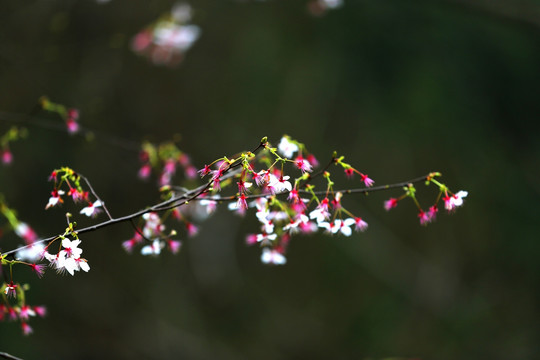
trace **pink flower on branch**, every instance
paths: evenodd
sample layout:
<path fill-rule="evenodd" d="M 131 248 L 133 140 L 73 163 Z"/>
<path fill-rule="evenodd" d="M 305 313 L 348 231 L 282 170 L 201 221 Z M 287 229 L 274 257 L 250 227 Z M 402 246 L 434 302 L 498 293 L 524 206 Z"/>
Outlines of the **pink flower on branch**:
<path fill-rule="evenodd" d="M 361 179 L 364 183 L 366 187 L 370 187 L 374 184 L 374 180 L 373 180 L 366 175 L 364 174 L 360 174 L 361 178 Z"/>
<path fill-rule="evenodd" d="M 445 205 L 445 209 L 449 212 L 453 211 L 458 207 L 462 206 L 464 202 L 463 198 L 467 197 L 468 193 L 467 191 L 459 191 L 459 192 L 455 194 L 450 196 L 446 195 L 443 199 Z"/>

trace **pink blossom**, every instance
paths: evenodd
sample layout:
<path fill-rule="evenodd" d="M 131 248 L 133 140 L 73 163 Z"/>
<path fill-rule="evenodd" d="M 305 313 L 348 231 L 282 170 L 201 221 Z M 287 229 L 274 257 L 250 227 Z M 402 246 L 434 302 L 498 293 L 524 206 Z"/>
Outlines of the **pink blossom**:
<path fill-rule="evenodd" d="M 364 231 L 368 228 L 368 224 L 361 218 L 360 217 L 356 217 L 355 220 L 356 227 L 355 228 L 356 231 Z"/>
<path fill-rule="evenodd" d="M 10 321 L 15 321 L 17 318 L 17 312 L 15 308 L 11 307 L 9 307 L 8 310 L 8 316 Z"/>
<path fill-rule="evenodd" d="M 5 150 L 1 152 L 2 163 L 6 165 L 10 164 L 13 160 L 13 156 L 11 151 L 8 149 L 3 149 Z"/>
<path fill-rule="evenodd" d="M 68 195 L 72 197 L 73 201 L 77 203 L 81 201 L 89 199 L 88 198 L 88 192 L 80 191 L 75 188 L 71 188 L 68 192 L 67 196 Z"/>
<path fill-rule="evenodd" d="M 206 165 L 205 166 L 197 172 L 200 174 L 201 178 L 205 176 L 211 172 L 211 170 L 210 166 Z"/>
<path fill-rule="evenodd" d="M 248 234 L 245 240 L 247 245 L 252 245 L 256 243 L 257 243 L 257 235 L 255 234 Z"/>
<path fill-rule="evenodd" d="M 436 219 L 436 215 L 438 211 L 438 209 L 436 205 L 434 205 L 430 207 L 427 214 L 430 219 L 430 221 L 434 221 Z"/>
<path fill-rule="evenodd" d="M 132 41 L 131 46 L 134 51 L 138 53 L 142 52 L 146 49 L 151 45 L 153 36 L 150 30 L 143 30 L 135 35 Z"/>
<path fill-rule="evenodd" d="M 170 185 L 171 181 L 171 174 L 167 172 L 162 172 L 160 176 L 159 182 L 160 186 Z"/>
<path fill-rule="evenodd" d="M 391 209 L 396 207 L 398 203 L 398 200 L 395 198 L 390 198 L 390 199 L 384 202 L 384 207 L 388 212 Z"/>
<path fill-rule="evenodd" d="M 33 308 L 35 312 L 38 316 L 43 317 L 45 316 L 47 311 L 45 306 L 34 306 L 34 308 Z"/>
<path fill-rule="evenodd" d="M 75 119 L 70 117 L 66 119 L 66 125 L 69 133 L 72 134 L 73 134 L 79 131 L 79 125 L 75 120 Z"/>
<path fill-rule="evenodd" d="M 130 239 L 123 242 L 122 245 L 127 252 L 130 253 L 132 252 L 134 247 L 141 242 L 142 242 L 143 238 L 138 232 L 135 232 L 134 236 Z"/>
<path fill-rule="evenodd" d="M 37 264 L 33 263 L 35 264 L 30 264 L 30 266 L 33 272 L 40 278 L 44 275 L 44 272 L 45 266 L 41 264 Z"/>
<path fill-rule="evenodd" d="M 354 169 L 350 167 L 346 168 L 344 170 L 346 177 L 350 179 L 351 178 L 353 178 L 354 174 Z"/>
<path fill-rule="evenodd" d="M 191 179 L 192 179 L 196 178 L 197 174 L 197 169 L 192 165 L 190 165 L 185 168 L 185 174 L 186 178 Z"/>
<path fill-rule="evenodd" d="M 27 305 L 22 305 L 19 311 L 19 318 L 22 320 L 28 320 L 30 316 L 35 316 L 36 314 L 34 310 L 29 306 Z"/>
<path fill-rule="evenodd" d="M 178 161 L 181 165 L 185 167 L 189 166 L 191 162 L 189 156 L 187 154 L 183 153 L 182 154 L 178 156 Z"/>
<path fill-rule="evenodd" d="M 309 172 L 313 171 L 312 170 L 312 167 L 308 160 L 303 159 L 303 157 L 302 156 L 298 156 L 295 160 L 295 164 L 297 168 L 301 170 L 302 173 Z"/>
<path fill-rule="evenodd" d="M 167 244 L 168 246 L 170 251 L 174 254 L 178 253 L 180 249 L 182 244 L 181 241 L 174 240 L 170 239 L 167 240 Z"/>
<path fill-rule="evenodd" d="M 149 177 L 151 173 L 151 165 L 149 164 L 144 164 L 139 170 L 138 174 L 139 178 L 144 179 L 150 178 Z"/>
<path fill-rule="evenodd" d="M 30 335 L 33 331 L 33 330 L 26 322 L 22 322 L 21 325 L 23 332 L 24 335 Z"/>
<path fill-rule="evenodd" d="M 421 225 L 427 225 L 432 220 L 428 213 L 427 213 L 422 210 L 420 210 L 418 214 L 418 217 Z"/>
<path fill-rule="evenodd" d="M 6 283 L 4 292 L 7 297 L 14 296 L 12 297 L 16 297 L 16 290 L 18 286 L 19 285 L 14 284 L 12 280 L 10 283 L 11 284 L 7 284 Z"/>
<path fill-rule="evenodd" d="M 288 200 L 290 201 L 294 204 L 300 202 L 301 202 L 301 200 L 299 196 L 299 194 L 296 188 L 295 188 L 291 190 L 288 196 Z"/>
<path fill-rule="evenodd" d="M 185 224 L 188 236 L 192 237 L 196 235 L 197 234 L 199 230 L 197 226 L 194 224 L 190 222 L 186 222 L 186 224 Z"/>
<path fill-rule="evenodd" d="M 72 108 L 71 108 L 67 110 L 67 117 L 76 120 L 79 118 L 79 113 L 78 109 Z"/>
<path fill-rule="evenodd" d="M 313 167 L 317 167 L 319 164 L 318 160 L 316 158 L 313 154 L 311 154 L 307 156 L 307 159 L 309 162 Z"/>
<path fill-rule="evenodd" d="M 242 213 L 246 211 L 248 207 L 245 194 L 242 193 L 238 198 L 236 205 L 237 209 Z"/>
<path fill-rule="evenodd" d="M 176 171 L 176 161 L 173 159 L 167 159 L 164 166 L 163 171 L 165 173 L 170 174 L 174 174 Z"/>
<path fill-rule="evenodd" d="M 366 175 L 365 174 L 361 174 L 361 179 L 364 183 L 366 187 L 371 187 L 374 183 L 374 181 Z"/>
<path fill-rule="evenodd" d="M 249 182 L 246 182 L 242 180 L 241 180 L 237 182 L 238 188 L 238 192 L 240 193 L 244 193 L 248 192 L 248 189 L 253 185 Z"/>

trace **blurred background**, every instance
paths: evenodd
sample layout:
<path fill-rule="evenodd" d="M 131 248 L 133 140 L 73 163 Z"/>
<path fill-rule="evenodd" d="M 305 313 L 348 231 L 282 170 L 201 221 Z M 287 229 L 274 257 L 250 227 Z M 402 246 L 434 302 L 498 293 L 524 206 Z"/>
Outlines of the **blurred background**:
<path fill-rule="evenodd" d="M 217 158 L 255 147 L 264 135 L 275 145 L 284 133 L 303 142 L 324 164 L 335 150 L 381 185 L 440 171 L 452 191 L 469 190 L 465 206 L 450 216 L 441 213 L 435 223 L 420 227 L 413 204 L 405 201 L 387 214 L 381 204 L 400 191 L 346 197 L 343 204 L 369 222 L 369 231 L 348 237 L 320 235 L 293 237 L 286 266 L 272 267 L 260 263 L 260 249 L 245 246 L 245 235 L 259 228 L 252 213 L 243 219 L 222 208 L 202 225 L 198 237 L 187 240 L 177 257 L 166 253 L 156 259 L 125 253 L 120 243 L 133 235 L 128 223 L 83 235 L 83 249 L 92 271 L 59 277 L 50 269 L 42 280 L 21 269 L 16 279 L 30 282 L 27 302 L 48 307 L 48 317 L 32 319 L 33 335 L 23 337 L 18 323 L 0 322 L 0 350 L 27 359 L 385 359 L 390 357 L 424 359 L 531 359 L 540 357 L 540 247 L 537 208 L 540 199 L 539 162 L 540 4 L 536 1 L 451 1 L 345 0 L 343 6 L 320 11 L 306 0 L 241 1 L 193 1 L 192 23 L 200 28 L 200 36 L 176 66 L 159 64 L 131 50 L 132 37 L 172 9 L 173 1 L 5 1 L 0 12 L 0 134 L 8 130 L 23 115 L 33 113 L 27 138 L 12 144 L 13 164 L 0 167 L 0 189 L 10 206 L 43 237 L 64 231 L 66 211 L 78 211 L 70 205 L 44 212 L 52 185 L 46 181 L 52 169 L 67 165 L 87 176 L 116 217 L 155 203 L 159 196 L 155 177 L 145 183 L 137 178 L 139 143 L 176 140 L 198 168 Z M 80 126 L 95 131 L 94 141 L 65 133 L 61 119 L 34 108 L 41 96 L 80 110 Z M 21 243 L 12 233 L 0 238 L 0 248 L 6 251 Z M 428 203 L 435 196 L 434 189 L 419 186 L 420 198 Z M 344 187 L 361 187 L 358 179 L 343 183 Z M 39 124 L 58 121 L 60 130 Z M 78 216 L 81 226 L 93 223 Z"/>

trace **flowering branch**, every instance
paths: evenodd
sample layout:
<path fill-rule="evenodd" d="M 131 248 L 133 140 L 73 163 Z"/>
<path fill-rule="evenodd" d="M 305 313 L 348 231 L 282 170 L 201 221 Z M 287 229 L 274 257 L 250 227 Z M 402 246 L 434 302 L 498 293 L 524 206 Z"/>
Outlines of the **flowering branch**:
<path fill-rule="evenodd" d="M 410 198 L 418 208 L 420 224 L 425 225 L 435 219 L 438 203 L 442 198 L 446 210 L 452 212 L 463 203 L 466 192 L 454 193 L 437 179 L 441 174 L 436 172 L 401 182 L 374 187 L 374 180 L 344 161 L 344 157 L 334 153 L 328 163 L 320 170 L 312 174 L 318 162 L 303 144 L 285 135 L 276 148 L 264 137 L 253 150 L 214 160 L 198 171 L 201 177 L 211 177 L 205 183 L 192 189 L 179 188 L 170 184 L 177 162 L 184 166 L 187 176 L 194 171 L 187 171 L 191 166 L 188 157 L 171 143 L 158 147 L 145 143 L 140 157 L 144 168 L 163 167 L 160 178 L 163 201 L 122 217 L 113 217 L 86 177 L 67 167 L 53 170 L 49 178 L 54 184 L 46 210 L 64 202 L 63 195 L 67 194 L 76 202 L 87 202 L 80 213 L 94 218 L 103 208 L 109 220 L 76 230 L 76 223 L 71 221 L 72 215 L 66 213 L 67 227 L 63 233 L 40 240 L 28 235 L 27 245 L 0 254 L 1 266 L 9 266 L 9 276 L 0 288 L 4 302 L 0 304 L 0 317 L 7 313 L 13 319 L 19 318 L 25 335 L 33 332 L 27 322 L 29 316 L 44 315 L 44 307 L 31 307 L 26 304 L 24 293 L 29 287 L 15 282 L 13 276 L 13 265 L 26 265 L 41 278 L 45 265 L 35 263 L 45 259 L 58 273 L 88 272 L 91 266 L 82 255 L 80 235 L 122 222 L 130 222 L 136 233 L 121 245 L 129 252 L 142 243 L 141 254 L 157 256 L 165 246 L 173 253 L 178 253 L 182 243 L 174 238 L 177 234 L 176 230 L 166 231 L 165 221 L 170 216 L 184 223 L 188 236 L 194 235 L 198 229 L 189 219 L 188 204 L 195 202 L 209 214 L 213 212 L 217 203 L 229 202 L 229 208 L 243 216 L 249 208 L 256 208 L 255 216 L 260 224 L 260 232 L 246 236 L 247 245 L 258 244 L 262 247 L 261 261 L 266 264 L 283 265 L 287 261 L 285 254 L 291 237 L 296 233 L 310 234 L 322 229 L 327 233 L 350 236 L 353 230 L 365 231 L 369 224 L 344 206 L 343 199 L 345 195 L 382 191 L 402 188 L 403 195 L 385 201 L 384 206 L 388 211 L 406 198 Z M 422 182 L 427 185 L 434 184 L 439 190 L 433 205 L 425 212 L 416 197 L 415 184 Z M 358 175 L 364 187 L 337 190 L 330 169 L 334 165 L 340 167 L 348 179 Z M 0 196 L 0 212 L 19 235 L 23 234 L 24 227 Z M 220 195 L 223 190 L 231 187 L 235 189 L 231 195 Z M 58 250 L 51 252 L 53 242 L 58 244 Z M 17 303 L 13 304 L 8 298 L 16 298 Z M 25 262 L 26 258 L 37 262 Z M 295 171 L 299 175 L 291 178 Z M 141 221 L 138 226 L 134 219 Z"/>

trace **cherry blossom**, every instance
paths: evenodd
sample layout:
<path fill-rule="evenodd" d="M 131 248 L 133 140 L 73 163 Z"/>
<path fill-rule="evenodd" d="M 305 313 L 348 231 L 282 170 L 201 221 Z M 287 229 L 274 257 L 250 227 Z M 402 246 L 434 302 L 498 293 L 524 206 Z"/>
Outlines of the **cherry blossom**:
<path fill-rule="evenodd" d="M 458 207 L 462 206 L 464 201 L 463 199 L 468 196 L 468 192 L 466 191 L 459 191 L 459 192 L 451 196 L 447 195 L 443 198 L 445 204 L 445 208 L 448 212 L 452 212 L 454 210 Z"/>
<path fill-rule="evenodd" d="M 44 275 L 44 270 L 45 266 L 40 264 L 34 264 L 36 263 L 30 265 L 30 266 L 33 272 L 40 278 Z"/>
<path fill-rule="evenodd" d="M 302 173 L 309 172 L 313 171 L 312 170 L 312 167 L 308 160 L 304 159 L 302 156 L 298 156 L 295 160 L 295 164 L 297 168 L 301 170 Z"/>
<path fill-rule="evenodd" d="M 139 170 L 138 174 L 139 178 L 144 179 L 150 178 L 149 177 L 151 173 L 151 165 L 149 164 L 144 164 Z"/>
<path fill-rule="evenodd" d="M 170 251 L 174 254 L 178 253 L 180 250 L 182 244 L 181 241 L 169 239 L 168 238 L 167 243 L 168 247 Z"/>
<path fill-rule="evenodd" d="M 385 210 L 389 211 L 391 209 L 396 207 L 398 203 L 398 200 L 395 198 L 390 198 L 390 199 L 384 202 L 384 206 Z"/>
<path fill-rule="evenodd" d="M 133 249 L 135 246 L 143 241 L 143 237 L 137 232 L 135 232 L 134 236 L 130 239 L 123 242 L 122 245 L 127 252 L 130 253 L 134 250 Z"/>
<path fill-rule="evenodd" d="M 355 226 L 356 224 L 355 230 L 359 231 L 363 231 L 367 230 L 368 226 L 367 222 L 365 222 L 362 218 L 358 217 L 357 217 L 353 220 L 355 220 Z"/>
<path fill-rule="evenodd" d="M 102 206 L 102 202 L 99 200 L 98 200 L 93 203 L 91 202 L 90 201 L 89 205 L 81 210 L 80 213 L 85 215 L 89 217 L 95 217 L 101 210 L 98 208 Z"/>
<path fill-rule="evenodd" d="M 46 209 L 55 206 L 60 203 L 63 203 L 63 199 L 61 197 L 64 193 L 64 191 L 54 189 L 51 193 L 52 196 L 49 199 L 48 203 L 45 208 Z"/>
<path fill-rule="evenodd" d="M 260 233 L 262 234 L 257 234 L 257 236 L 256 241 L 264 245 L 268 245 L 274 240 L 278 237 L 276 236 L 278 235 L 274 234 Z"/>
<path fill-rule="evenodd" d="M 279 178 L 273 175 L 272 174 L 268 186 L 270 188 L 272 193 L 280 193 L 286 191 L 290 191 L 292 190 L 292 186 L 290 182 L 287 180 L 291 177 L 289 176 L 280 176 Z"/>
<path fill-rule="evenodd" d="M 7 297 L 13 296 L 11 297 L 16 297 L 17 290 L 18 285 L 14 284 L 12 280 L 10 283 L 11 284 L 6 284 L 5 287 L 4 292 Z"/>
<path fill-rule="evenodd" d="M 160 241 L 158 239 L 154 239 L 152 243 L 143 247 L 141 250 L 141 254 L 144 255 L 159 255 L 161 252 L 161 250 L 164 246 L 164 244 Z"/>
<path fill-rule="evenodd" d="M 374 184 L 374 180 L 373 180 L 366 175 L 365 174 L 361 174 L 361 179 L 364 183 L 366 187 L 370 187 Z"/>
<path fill-rule="evenodd" d="M 19 318 L 22 320 L 28 320 L 30 316 L 35 316 L 36 314 L 34 310 L 29 306 L 27 305 L 22 305 L 19 311 Z"/>
<path fill-rule="evenodd" d="M 286 263 L 286 259 L 284 255 L 275 249 L 263 248 L 261 257 L 261 261 L 266 264 L 281 265 L 287 264 Z"/>
<path fill-rule="evenodd" d="M 330 223 L 326 222 L 320 222 L 318 225 L 323 228 L 332 233 L 335 234 L 339 231 L 340 232 L 344 235 L 349 237 L 352 233 L 352 229 L 349 227 L 356 224 L 356 220 L 352 218 L 348 218 L 344 220 L 338 219 Z"/>
<path fill-rule="evenodd" d="M 285 137 L 282 137 L 280 142 L 278 145 L 278 150 L 281 154 L 287 158 L 292 158 L 295 152 L 299 150 L 298 146 L 294 143 L 289 141 L 289 137 L 283 136 Z"/>
<path fill-rule="evenodd" d="M 428 223 L 432 221 L 432 219 L 429 214 L 429 213 L 424 212 L 423 210 L 419 210 L 418 217 L 421 225 L 427 225 Z"/>
<path fill-rule="evenodd" d="M 29 335 L 34 332 L 33 331 L 33 330 L 26 322 L 22 322 L 21 325 L 23 332 L 24 335 Z"/>

